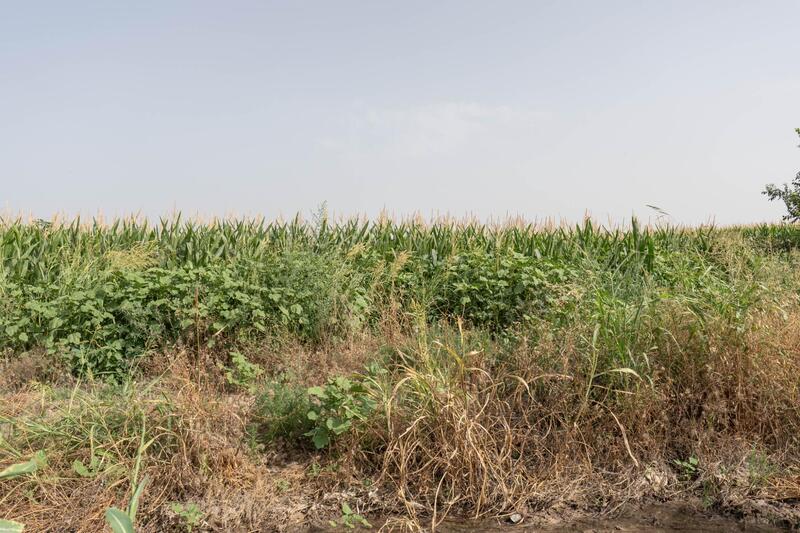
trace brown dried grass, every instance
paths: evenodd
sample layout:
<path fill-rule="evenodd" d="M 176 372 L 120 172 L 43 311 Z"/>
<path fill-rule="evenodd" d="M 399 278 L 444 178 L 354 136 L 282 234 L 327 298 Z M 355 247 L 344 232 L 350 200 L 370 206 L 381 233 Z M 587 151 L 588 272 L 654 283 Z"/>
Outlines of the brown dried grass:
<path fill-rule="evenodd" d="M 41 424 L 4 434 L 22 456 L 47 446 L 49 465 L 31 478 L 2 481 L 0 516 L 24 521 L 32 531 L 103 531 L 103 513 L 111 504 L 123 508 L 131 494 L 130 478 L 140 426 L 133 423 L 117 425 L 103 445 L 114 451 L 115 471 L 87 479 L 76 475 L 70 466 L 76 458 L 88 462 L 88 445 L 75 438 L 88 435 L 91 427 L 133 412 L 144 416 L 157 444 L 148 450 L 143 473 L 151 480 L 140 505 L 140 531 L 178 531 L 180 523 L 169 502 L 197 502 L 205 514 L 203 527 L 210 531 L 295 530 L 319 517 L 335 515 L 340 501 L 348 500 L 365 512 L 390 513 L 385 529 L 431 530 L 448 517 L 504 517 L 515 511 L 527 515 L 565 503 L 584 510 L 610 512 L 626 502 L 685 497 L 688 493 L 707 495 L 719 509 L 742 509 L 756 500 L 769 502 L 777 516 L 800 498 L 800 312 L 759 314 L 745 333 L 735 334 L 723 325 L 709 327 L 710 336 L 701 343 L 687 326 L 688 317 L 673 309 L 661 325 L 669 330 L 652 353 L 652 381 L 629 380 L 626 388 L 605 389 L 591 379 L 584 345 L 577 341 L 586 331 L 524 343 L 499 363 L 480 351 L 461 353 L 446 344 L 429 342 L 406 354 L 388 381 L 376 384 L 385 408 L 372 426 L 353 434 L 329 455 L 288 454 L 272 448 L 257 454 L 247 445 L 246 428 L 253 396 L 227 388 L 216 367 L 198 368 L 198 360 L 181 353 L 153 359 L 146 371 L 159 376 L 151 385 L 138 384 L 127 397 L 109 397 L 104 385 L 79 384 L 68 394 L 45 385 L 22 385 L 41 376 L 23 369 L 16 378 L 8 372 L 3 379 L 14 384 L 0 398 L 0 420 Z M 361 366 L 383 341 L 367 337 L 324 355 L 297 346 L 283 352 L 265 351 L 252 356 L 272 371 L 295 369 L 309 382 L 319 382 L 330 373 L 347 373 Z M 673 459 L 699 458 L 699 473 L 684 480 Z M 308 474 L 313 461 L 337 466 L 315 477 Z M 370 491 L 356 486 L 365 478 L 375 479 Z M 15 460 L 0 456 L 0 467 Z"/>

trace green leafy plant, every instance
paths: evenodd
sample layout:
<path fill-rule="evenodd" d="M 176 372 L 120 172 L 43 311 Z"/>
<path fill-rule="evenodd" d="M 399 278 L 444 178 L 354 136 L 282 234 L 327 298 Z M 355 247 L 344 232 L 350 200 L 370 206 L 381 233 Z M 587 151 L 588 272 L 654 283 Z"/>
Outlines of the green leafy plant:
<path fill-rule="evenodd" d="M 311 438 L 314 445 L 318 450 L 324 448 L 330 444 L 332 440 L 353 428 L 354 424 L 365 421 L 374 410 L 376 406 L 376 402 L 370 395 L 363 383 L 340 376 L 330 380 L 323 386 L 316 386 L 308 389 L 308 395 L 314 400 L 306 417 L 316 426 L 305 434 Z"/>
<path fill-rule="evenodd" d="M 89 463 L 87 466 L 81 459 L 75 459 L 72 464 L 72 468 L 75 473 L 82 477 L 92 478 L 103 472 L 104 467 L 111 468 L 105 464 L 109 461 L 109 453 L 101 447 L 96 445 L 96 426 L 92 425 L 89 431 L 89 442 L 90 446 Z"/>
<path fill-rule="evenodd" d="M 112 506 L 111 508 L 107 509 L 105 515 L 106 522 L 114 533 L 135 533 L 134 522 L 126 512 Z"/>
<path fill-rule="evenodd" d="M 46 464 L 46 457 L 45 452 L 40 450 L 28 461 L 13 464 L 0 471 L 0 479 L 8 479 L 33 473 Z"/>
<path fill-rule="evenodd" d="M 317 478 L 324 473 L 334 473 L 334 474 L 340 470 L 340 466 L 336 461 L 332 461 L 328 462 L 324 467 L 319 462 L 315 461 L 309 465 L 306 475 L 310 478 Z"/>
<path fill-rule="evenodd" d="M 204 517 L 204 513 L 200 509 L 198 505 L 194 503 L 190 503 L 184 504 L 176 502 L 171 505 L 171 509 L 181 520 L 187 532 L 191 533 L 193 529 L 197 527 L 201 524 Z"/>
<path fill-rule="evenodd" d="M 699 460 L 696 456 L 691 456 L 686 460 L 675 459 L 673 462 L 679 469 L 683 478 L 688 480 L 696 478 L 699 472 Z"/>
<path fill-rule="evenodd" d="M 371 528 L 372 526 L 362 515 L 355 513 L 349 505 L 345 501 L 341 505 L 341 516 L 338 522 L 333 520 L 329 521 L 329 524 L 333 529 L 340 525 L 353 530 L 356 526 L 361 526 L 367 528 Z"/>
<path fill-rule="evenodd" d="M 748 475 L 748 481 L 752 487 L 762 487 L 767 485 L 771 477 L 775 475 L 779 470 L 770 460 L 767 455 L 754 449 L 747 457 L 746 464 Z"/>
<path fill-rule="evenodd" d="M 781 200 L 785 205 L 787 212 L 782 219 L 792 222 L 796 222 L 800 221 L 800 173 L 799 171 L 792 181 L 791 185 L 785 184 L 780 187 L 773 184 L 767 184 L 762 194 L 766 195 L 770 201 Z M 800 128 L 796 128 L 796 133 L 800 136 Z"/>
<path fill-rule="evenodd" d="M 305 387 L 299 384 L 294 376 L 288 375 L 279 375 L 263 384 L 258 390 L 252 412 L 252 421 L 249 427 L 249 432 L 257 442 L 266 443 L 279 439 L 294 443 L 313 427 L 313 423 L 306 417 L 311 405 Z"/>
<path fill-rule="evenodd" d="M 133 492 L 126 512 L 114 507 L 107 509 L 105 516 L 108 523 L 115 533 L 134 533 L 134 527 L 140 498 L 148 481 L 148 477 L 144 476 L 141 480 L 137 482 L 141 469 L 143 459 L 148 448 L 156 441 L 155 437 L 145 442 L 146 434 L 146 420 L 143 416 L 141 424 L 141 431 L 134 464 L 130 479 L 131 485 Z"/>
<path fill-rule="evenodd" d="M 135 533 L 134 526 L 140 497 L 149 478 L 144 477 L 137 485 L 131 498 L 126 512 L 116 507 L 111 507 L 106 510 L 105 516 L 107 524 L 111 527 L 114 533 Z"/>
<path fill-rule="evenodd" d="M 254 382 L 264 371 L 259 365 L 252 363 L 239 351 L 235 351 L 231 353 L 231 366 L 225 368 L 225 377 L 228 384 L 238 386 L 252 391 Z"/>

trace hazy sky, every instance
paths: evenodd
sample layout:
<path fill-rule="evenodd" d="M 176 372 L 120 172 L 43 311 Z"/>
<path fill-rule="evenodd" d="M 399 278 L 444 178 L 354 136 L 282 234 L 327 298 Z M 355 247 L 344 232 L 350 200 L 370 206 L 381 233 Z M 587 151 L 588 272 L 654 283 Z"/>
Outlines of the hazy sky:
<path fill-rule="evenodd" d="M 656 204 L 672 214 L 674 222 L 751 222 L 778 218 L 783 210 L 759 194 L 766 181 L 788 182 L 800 168 L 800 150 L 794 128 L 800 126 L 800 1 L 462 1 L 218 1 L 0 1 L 0 211 L 26 211 L 45 218 L 55 212 L 160 215 L 177 208 L 192 213 L 278 216 L 311 211 L 324 200 L 335 213 L 439 213 L 579 219 L 587 210 L 600 218 L 650 214 L 645 204 Z"/>

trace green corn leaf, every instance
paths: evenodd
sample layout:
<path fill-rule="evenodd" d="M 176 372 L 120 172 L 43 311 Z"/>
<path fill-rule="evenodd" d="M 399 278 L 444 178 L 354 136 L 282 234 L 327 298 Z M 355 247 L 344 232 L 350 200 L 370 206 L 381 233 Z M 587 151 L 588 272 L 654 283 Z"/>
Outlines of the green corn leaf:
<path fill-rule="evenodd" d="M 112 529 L 114 533 L 135 533 L 132 521 L 131 520 L 127 513 L 115 507 L 110 507 L 105 514 L 106 521 Z"/>
<path fill-rule="evenodd" d="M 131 499 L 129 507 L 128 514 L 131 520 L 134 521 L 138 508 L 138 503 L 140 499 L 142 492 L 149 479 L 146 475 L 140 482 L 137 486 L 135 491 Z"/>
<path fill-rule="evenodd" d="M 22 533 L 25 527 L 24 524 L 18 522 L 7 520 L 0 519 L 0 533 Z"/>

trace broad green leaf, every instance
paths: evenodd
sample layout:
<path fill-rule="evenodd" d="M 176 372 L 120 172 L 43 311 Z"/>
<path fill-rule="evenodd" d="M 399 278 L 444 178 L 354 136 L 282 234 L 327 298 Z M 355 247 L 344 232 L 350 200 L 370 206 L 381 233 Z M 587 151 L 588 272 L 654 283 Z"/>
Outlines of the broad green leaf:
<path fill-rule="evenodd" d="M 114 533 L 135 533 L 132 521 L 128 515 L 123 511 L 115 507 L 110 507 L 105 514 L 106 521 L 112 529 Z"/>
<path fill-rule="evenodd" d="M 316 396 L 322 398 L 326 398 L 327 396 L 323 388 L 319 386 L 313 386 L 315 387 L 310 387 L 307 391 L 308 395 Z"/>
<path fill-rule="evenodd" d="M 0 533 L 22 533 L 25 527 L 24 524 L 18 522 L 7 520 L 0 519 Z"/>
<path fill-rule="evenodd" d="M 313 433 L 312 441 L 317 449 L 321 449 L 328 445 L 330 441 L 327 431 L 322 430 L 318 430 Z"/>
<path fill-rule="evenodd" d="M 0 479 L 11 478 L 36 472 L 40 466 L 44 465 L 46 461 L 46 457 L 43 451 L 40 451 L 35 454 L 33 458 L 28 461 L 11 465 L 0 472 Z"/>
<path fill-rule="evenodd" d="M 93 475 L 85 465 L 81 461 L 76 459 L 72 464 L 72 468 L 79 476 L 84 477 L 92 477 Z"/>
<path fill-rule="evenodd" d="M 348 421 L 343 421 L 345 422 L 341 422 L 334 425 L 330 428 L 336 435 L 340 435 L 346 431 L 351 427 L 351 423 Z"/>
<path fill-rule="evenodd" d="M 345 502 L 343 502 L 341 506 L 343 514 L 348 515 L 354 514 L 350 506 Z"/>

